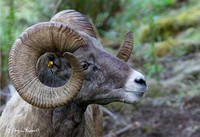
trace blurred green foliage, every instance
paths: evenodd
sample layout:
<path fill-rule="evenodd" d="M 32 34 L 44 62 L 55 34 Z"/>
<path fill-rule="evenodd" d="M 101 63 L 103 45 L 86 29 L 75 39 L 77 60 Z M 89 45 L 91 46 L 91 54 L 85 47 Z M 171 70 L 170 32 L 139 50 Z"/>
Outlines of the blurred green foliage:
<path fill-rule="evenodd" d="M 62 7 L 59 9 L 66 9 L 66 5 L 69 8 L 71 8 L 80 12 L 83 14 L 88 15 L 88 17 L 90 17 L 92 21 L 97 28 L 97 29 L 101 30 L 106 30 L 110 29 L 111 24 L 114 19 L 113 18 L 117 12 L 119 12 L 121 8 L 120 5 L 121 5 L 121 1 L 119 0 L 65 0 L 63 3 Z"/>
<path fill-rule="evenodd" d="M 151 26 L 149 25 L 145 26 L 141 31 L 140 36 L 139 34 L 139 39 L 142 43 L 149 42 L 149 41 L 148 37 L 151 36 L 151 32 L 149 31 L 152 31 L 158 35 L 159 35 L 159 39 L 157 36 L 154 40 L 155 41 L 167 40 L 168 38 L 176 36 L 179 33 L 190 27 L 194 27 L 198 26 L 200 22 L 199 17 L 200 19 L 200 6 L 196 6 L 180 13 L 180 14 L 163 18 L 154 21 L 154 24 L 158 25 L 156 27 L 152 29 L 150 28 Z"/>
<path fill-rule="evenodd" d="M 140 28 L 142 24 L 144 24 L 149 23 L 149 22 L 152 18 L 155 19 L 156 19 L 159 13 L 160 16 L 160 12 L 166 10 L 166 7 L 173 5 L 173 0 L 144 0 L 146 1 L 140 0 L 122 0 L 124 5 L 124 8 L 122 12 L 116 16 L 115 20 L 113 23 L 113 27 L 118 29 L 117 30 L 117 31 L 126 33 L 128 30 L 132 30 L 136 33 L 137 33 L 141 30 L 137 29 Z M 120 26 L 122 27 L 119 27 Z"/>
<path fill-rule="evenodd" d="M 15 23 L 14 25 L 15 19 L 15 13 L 14 2 L 13 0 L 9 0 L 5 2 L 5 6 L 8 6 L 8 15 L 6 16 L 6 20 L 1 20 L 1 26 L 4 26 L 2 27 L 1 28 L 1 48 L 0 46 L 1 54 L 1 61 L 0 80 L 1 86 L 5 85 L 8 81 L 8 66 L 7 68 L 8 60 L 8 54 L 11 46 L 14 40 L 14 35 L 13 35 L 15 32 Z M 3 11 L 2 9 L 1 13 Z"/>

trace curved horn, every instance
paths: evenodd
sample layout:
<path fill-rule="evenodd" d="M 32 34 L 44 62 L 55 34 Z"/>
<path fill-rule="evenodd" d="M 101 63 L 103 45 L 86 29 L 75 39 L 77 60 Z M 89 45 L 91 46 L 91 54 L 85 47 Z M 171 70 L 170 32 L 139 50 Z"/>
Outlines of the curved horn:
<path fill-rule="evenodd" d="M 66 25 L 61 23 L 46 22 L 44 23 L 39 23 L 30 27 L 24 32 L 20 36 L 14 43 L 10 53 L 9 60 L 9 70 L 10 76 L 16 89 L 22 98 L 31 104 L 38 107 L 47 108 L 51 108 L 59 106 L 67 103 L 73 99 L 81 89 L 83 81 L 83 70 L 81 64 L 76 57 L 69 53 L 65 53 L 67 51 L 72 52 L 82 46 L 86 45 L 85 41 L 80 34 Z M 67 58 L 69 62 L 72 67 L 72 75 L 69 81 L 64 85 L 60 87 L 49 87 L 41 83 L 36 74 L 36 64 L 39 57 L 47 51 L 49 52 L 56 51 L 62 54 Z"/>
<path fill-rule="evenodd" d="M 131 30 L 130 32 L 126 33 L 125 38 L 124 36 L 124 41 L 123 41 L 119 50 L 116 56 L 122 60 L 126 62 L 127 62 L 131 54 L 133 47 L 133 42 L 134 44 L 133 39 L 133 34 Z"/>
<path fill-rule="evenodd" d="M 74 29 L 75 30 L 77 30 L 82 31 L 95 38 L 96 38 L 96 37 L 95 33 L 91 24 L 85 16 L 78 12 L 74 10 L 66 10 L 59 12 L 55 15 L 54 14 L 54 18 L 53 16 L 50 21 L 61 22 L 68 25 L 70 27 Z"/>

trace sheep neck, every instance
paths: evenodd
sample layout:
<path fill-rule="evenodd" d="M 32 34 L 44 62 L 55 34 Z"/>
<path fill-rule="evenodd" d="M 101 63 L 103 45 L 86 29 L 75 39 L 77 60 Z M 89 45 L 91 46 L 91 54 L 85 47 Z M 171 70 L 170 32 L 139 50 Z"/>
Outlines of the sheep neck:
<path fill-rule="evenodd" d="M 70 103 L 70 104 L 55 108 L 53 111 L 53 120 L 52 118 L 53 124 L 53 128 L 55 129 L 55 133 L 61 133 L 63 134 L 61 135 L 62 137 L 64 132 L 64 136 L 77 136 L 77 133 L 83 133 L 84 131 L 84 126 L 83 126 L 85 121 L 84 118 L 84 113 L 86 109 L 87 106 L 80 106 L 73 102 Z M 55 134 L 58 136 L 60 135 Z"/>

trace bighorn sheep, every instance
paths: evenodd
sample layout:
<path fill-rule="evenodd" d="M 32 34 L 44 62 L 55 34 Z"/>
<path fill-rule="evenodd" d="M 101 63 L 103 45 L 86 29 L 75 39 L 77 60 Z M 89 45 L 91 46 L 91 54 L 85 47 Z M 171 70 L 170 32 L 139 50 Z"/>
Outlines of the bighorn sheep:
<path fill-rule="evenodd" d="M 22 33 L 13 45 L 10 53 L 9 62 L 9 70 L 10 76 L 17 91 L 9 101 L 0 119 L 0 135 L 4 137 L 20 136 L 18 137 L 27 136 L 41 137 L 86 136 L 86 137 L 93 136 L 102 136 L 102 112 L 99 106 L 94 104 L 106 104 L 118 101 L 128 103 L 133 103 L 139 101 L 147 87 L 144 76 L 140 73 L 130 68 L 126 62 L 130 56 L 133 44 L 133 37 L 132 32 L 127 33 L 119 51 L 116 57 L 106 52 L 98 41 L 91 25 L 84 15 L 74 10 L 66 10 L 58 13 L 48 22 L 39 23 L 30 27 Z"/>

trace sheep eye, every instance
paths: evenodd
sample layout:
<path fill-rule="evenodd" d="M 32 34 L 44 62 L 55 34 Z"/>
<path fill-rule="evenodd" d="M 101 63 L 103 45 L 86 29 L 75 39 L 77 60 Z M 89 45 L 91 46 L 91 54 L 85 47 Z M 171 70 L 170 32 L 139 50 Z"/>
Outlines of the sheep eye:
<path fill-rule="evenodd" d="M 83 61 L 84 62 L 81 62 L 83 69 L 86 70 L 88 68 L 89 64 L 87 62 Z"/>

